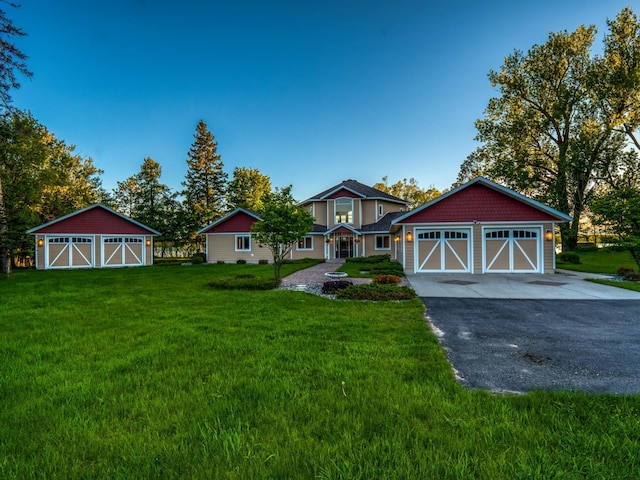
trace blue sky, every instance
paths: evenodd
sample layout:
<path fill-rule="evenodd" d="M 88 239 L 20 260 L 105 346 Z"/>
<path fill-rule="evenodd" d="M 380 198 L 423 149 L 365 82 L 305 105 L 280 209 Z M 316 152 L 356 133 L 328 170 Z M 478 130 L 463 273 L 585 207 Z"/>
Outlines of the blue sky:
<path fill-rule="evenodd" d="M 14 106 L 28 110 L 59 138 L 93 160 L 103 171 L 103 185 L 110 191 L 118 182 L 137 172 L 145 156 L 155 159 L 163 168 L 162 182 L 178 190 L 186 172 L 186 160 L 197 122 L 203 118 L 216 139 L 225 169 L 230 175 L 234 167 L 252 167 L 271 177 L 272 185 L 282 187 L 292 183 L 294 196 L 300 201 L 350 177 L 370 185 L 388 175 L 390 182 L 414 176 L 422 187 L 448 188 L 455 180 L 460 164 L 476 147 L 474 121 L 481 117 L 490 97 L 496 94 L 486 78 L 490 69 L 499 69 L 506 55 L 545 42 L 550 31 L 572 30 L 584 23 L 598 26 L 598 49 L 606 29 L 606 21 L 628 5 L 640 14 L 639 2 L 611 0 L 463 1 L 362 0 L 288 1 L 246 0 L 239 1 L 63 0 L 23 0 L 21 9 L 7 8 L 10 18 L 29 35 L 17 43 L 29 57 L 28 64 L 35 76 L 13 92 Z"/>

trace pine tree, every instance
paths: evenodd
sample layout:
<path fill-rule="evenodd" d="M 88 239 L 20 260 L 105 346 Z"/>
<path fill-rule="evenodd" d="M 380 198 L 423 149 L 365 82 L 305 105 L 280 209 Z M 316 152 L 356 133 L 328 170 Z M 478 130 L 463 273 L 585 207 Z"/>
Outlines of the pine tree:
<path fill-rule="evenodd" d="M 182 192 L 185 198 L 183 203 L 188 217 L 190 231 L 194 234 L 199 229 L 211 223 L 222 215 L 226 209 L 225 195 L 227 175 L 223 170 L 223 164 L 220 156 L 217 152 L 217 144 L 204 121 L 200 120 L 196 128 L 195 139 L 189 151 L 187 162 L 188 168 L 185 180 L 182 184 L 185 188 Z"/>

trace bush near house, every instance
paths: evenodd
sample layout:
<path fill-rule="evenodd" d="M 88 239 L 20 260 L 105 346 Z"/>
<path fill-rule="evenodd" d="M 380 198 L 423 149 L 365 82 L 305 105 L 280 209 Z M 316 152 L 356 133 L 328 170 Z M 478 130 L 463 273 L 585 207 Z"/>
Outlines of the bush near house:
<path fill-rule="evenodd" d="M 369 278 L 380 274 L 389 275 L 404 276 L 404 272 L 400 263 L 391 261 L 387 253 L 382 255 L 375 255 L 367 257 L 351 257 L 346 259 L 346 262 L 337 270 L 348 273 L 350 277 L 359 278 Z"/>
<path fill-rule="evenodd" d="M 337 299 L 350 300 L 388 301 L 410 300 L 417 297 L 415 291 L 409 287 L 375 283 L 354 285 L 336 292 Z"/>
<path fill-rule="evenodd" d="M 575 252 L 572 251 L 568 252 L 564 252 L 558 255 L 557 258 L 557 263 L 570 264 L 576 264 L 576 265 L 581 263 L 580 259 L 580 255 Z"/>
<path fill-rule="evenodd" d="M 387 284 L 396 285 L 401 282 L 401 278 L 399 276 L 395 275 L 379 274 L 380 275 L 375 275 L 372 280 L 372 283 L 381 284 Z"/>
<path fill-rule="evenodd" d="M 335 295 L 338 291 L 349 287 L 353 285 L 352 281 L 344 280 L 337 280 L 331 281 L 324 282 L 322 289 L 322 293 L 328 295 Z"/>
<path fill-rule="evenodd" d="M 209 286 L 216 289 L 229 290 L 271 290 L 277 287 L 275 280 L 271 278 L 257 277 L 252 274 L 240 274 L 233 276 L 220 276 L 208 282 Z"/>

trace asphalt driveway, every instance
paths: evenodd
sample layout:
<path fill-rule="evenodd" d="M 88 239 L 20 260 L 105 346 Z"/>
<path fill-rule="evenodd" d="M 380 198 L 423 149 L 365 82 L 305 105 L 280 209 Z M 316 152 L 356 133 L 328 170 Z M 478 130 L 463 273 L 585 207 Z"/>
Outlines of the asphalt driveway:
<path fill-rule="evenodd" d="M 427 314 L 461 383 L 471 388 L 485 389 L 495 392 L 525 392 L 533 390 L 565 390 L 620 394 L 640 393 L 640 300 L 557 300 L 540 298 L 514 299 L 436 297 L 422 297 L 427 309 Z"/>

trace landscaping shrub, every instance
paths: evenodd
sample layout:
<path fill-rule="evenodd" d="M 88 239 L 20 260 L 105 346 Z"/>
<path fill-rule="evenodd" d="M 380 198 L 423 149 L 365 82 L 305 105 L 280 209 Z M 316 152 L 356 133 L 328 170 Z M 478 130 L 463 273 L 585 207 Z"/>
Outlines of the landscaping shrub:
<path fill-rule="evenodd" d="M 243 265 L 247 263 L 247 261 L 243 259 L 238 259 L 236 263 L 240 265 Z"/>
<path fill-rule="evenodd" d="M 154 265 L 159 266 L 169 266 L 180 265 L 187 260 L 185 258 L 175 257 L 154 257 Z"/>
<path fill-rule="evenodd" d="M 348 257 L 345 262 L 354 263 L 375 263 L 390 262 L 390 254 L 382 254 L 380 255 L 374 255 L 366 257 Z"/>
<path fill-rule="evenodd" d="M 366 284 L 354 285 L 336 292 L 337 299 L 354 300 L 387 301 L 392 301 L 407 300 L 416 298 L 416 294 L 414 290 L 405 286 L 399 286 L 372 283 Z"/>
<path fill-rule="evenodd" d="M 208 285 L 216 289 L 231 290 L 268 290 L 275 289 L 277 285 L 274 278 L 260 278 L 250 274 L 240 274 L 233 276 L 222 276 L 208 282 Z"/>
<path fill-rule="evenodd" d="M 375 275 L 372 280 L 373 283 L 380 284 L 388 284 L 395 285 L 399 283 L 400 283 L 401 279 L 399 276 L 395 275 L 383 274 L 378 274 L 380 275 Z"/>
<path fill-rule="evenodd" d="M 573 252 L 562 252 L 562 253 L 558 255 L 557 259 L 559 263 L 575 264 L 581 264 L 580 257 L 577 253 L 572 251 Z"/>
<path fill-rule="evenodd" d="M 199 265 L 204 263 L 204 260 L 202 256 L 200 255 L 196 255 L 191 258 L 192 265 Z"/>
<path fill-rule="evenodd" d="M 630 274 L 634 274 L 635 273 L 635 269 L 631 267 L 625 266 L 621 266 L 623 267 L 618 268 L 616 274 L 622 277 L 625 277 Z"/>
<path fill-rule="evenodd" d="M 335 294 L 339 291 L 349 287 L 353 285 L 351 281 L 345 280 L 337 280 L 333 281 L 328 281 L 323 283 L 322 289 L 322 293 L 331 295 Z"/>

